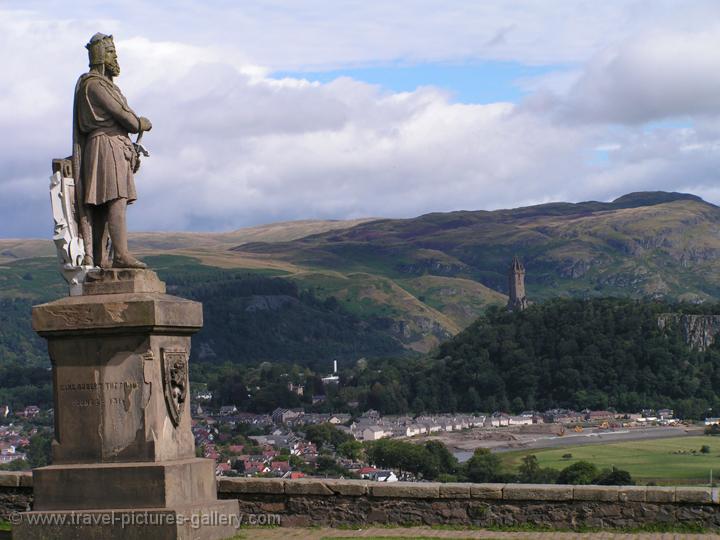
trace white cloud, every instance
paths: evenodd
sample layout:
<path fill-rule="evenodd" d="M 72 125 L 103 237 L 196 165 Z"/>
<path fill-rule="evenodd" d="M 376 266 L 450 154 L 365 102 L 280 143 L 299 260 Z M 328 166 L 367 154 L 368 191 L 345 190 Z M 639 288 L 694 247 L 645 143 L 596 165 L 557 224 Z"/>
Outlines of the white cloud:
<path fill-rule="evenodd" d="M 584 73 L 570 90 L 563 114 L 574 121 L 588 121 L 630 123 L 639 123 L 679 116 L 720 113 L 720 24 L 711 30 L 690 32 L 656 32 L 636 38 L 604 50 L 592 59 Z"/>
<path fill-rule="evenodd" d="M 29 10 L 0 12 L 0 50 L 6 51 L 0 69 L 9 75 L 0 84 L 0 129 L 6 136 L 0 151 L 0 236 L 46 235 L 50 228 L 46 198 L 50 159 L 70 153 L 72 91 L 77 76 L 86 69 L 85 42 L 97 29 L 115 33 L 123 73 L 117 81 L 137 112 L 151 118 L 155 128 L 144 139 L 151 152 L 136 180 L 140 198 L 129 219 L 133 229 L 224 229 L 285 219 L 417 215 L 423 212 L 508 207 L 552 200 L 608 199 L 638 189 L 690 190 L 719 201 L 715 182 L 720 124 L 717 113 L 719 75 L 716 33 L 706 24 L 717 3 L 696 2 L 679 17 L 671 2 L 653 2 L 654 10 L 642 10 L 647 2 L 579 3 L 526 2 L 497 4 L 457 2 L 424 4 L 347 2 L 326 9 L 310 1 L 290 12 L 280 4 L 230 3 L 220 12 L 217 4 L 187 3 L 181 11 L 132 1 L 85 19 L 58 3 L 41 11 L 34 2 L 26 2 Z M 532 93 L 522 104 L 500 103 L 481 105 L 452 103 L 447 90 L 430 87 L 399 93 L 344 77 L 325 85 L 297 78 L 272 79 L 272 70 L 385 62 L 398 59 L 420 60 L 472 58 L 505 59 L 521 62 L 574 62 L 573 66 L 523 83 Z M 648 129 L 641 122 L 688 114 L 692 124 Z M 605 162 L 592 159 L 597 151 L 608 153 Z"/>

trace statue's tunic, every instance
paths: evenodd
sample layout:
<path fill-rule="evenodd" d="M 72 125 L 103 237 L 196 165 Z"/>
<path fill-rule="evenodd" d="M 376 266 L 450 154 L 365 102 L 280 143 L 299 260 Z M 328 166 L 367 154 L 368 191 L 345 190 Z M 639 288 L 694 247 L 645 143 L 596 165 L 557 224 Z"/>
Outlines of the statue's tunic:
<path fill-rule="evenodd" d="M 128 105 L 119 88 L 106 78 L 96 73 L 91 72 L 79 77 L 75 93 L 75 128 L 78 140 L 76 142 L 81 153 L 80 172 L 84 204 L 100 205 L 118 198 L 127 198 L 129 204 L 136 199 L 136 193 L 133 172 L 137 157 L 128 133 L 139 133 L 139 118 Z"/>

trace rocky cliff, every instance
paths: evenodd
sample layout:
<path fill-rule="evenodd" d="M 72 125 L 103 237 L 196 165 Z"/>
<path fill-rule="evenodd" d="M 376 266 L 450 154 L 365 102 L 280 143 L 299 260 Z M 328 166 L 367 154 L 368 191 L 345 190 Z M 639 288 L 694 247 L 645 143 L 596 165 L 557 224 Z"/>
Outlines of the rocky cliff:
<path fill-rule="evenodd" d="M 714 343 L 720 331 L 720 315 L 699 315 L 679 314 L 669 313 L 660 316 L 658 322 L 661 329 L 668 328 L 672 326 L 678 325 L 684 337 L 687 344 L 694 350 L 704 351 Z"/>

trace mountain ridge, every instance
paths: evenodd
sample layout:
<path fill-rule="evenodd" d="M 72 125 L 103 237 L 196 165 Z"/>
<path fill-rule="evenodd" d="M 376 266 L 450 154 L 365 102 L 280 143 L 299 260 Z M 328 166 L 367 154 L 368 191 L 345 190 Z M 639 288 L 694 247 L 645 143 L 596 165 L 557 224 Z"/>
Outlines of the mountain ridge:
<path fill-rule="evenodd" d="M 290 280 L 321 298 L 335 297 L 355 316 L 394 319 L 394 336 L 408 348 L 425 353 L 471 323 L 491 305 L 503 305 L 506 301 L 508 264 L 518 254 L 526 267 L 528 297 L 536 302 L 555 297 L 627 296 L 698 302 L 720 299 L 720 276 L 714 271 L 720 260 L 720 208 L 692 194 L 650 191 L 625 194 L 610 202 L 548 203 L 515 209 L 437 212 L 411 218 L 324 222 L 310 220 L 269 225 L 227 233 L 196 233 L 188 246 L 181 233 L 149 233 L 132 235 L 134 248 L 141 256 L 163 254 L 186 257 L 208 266 L 270 272 Z"/>

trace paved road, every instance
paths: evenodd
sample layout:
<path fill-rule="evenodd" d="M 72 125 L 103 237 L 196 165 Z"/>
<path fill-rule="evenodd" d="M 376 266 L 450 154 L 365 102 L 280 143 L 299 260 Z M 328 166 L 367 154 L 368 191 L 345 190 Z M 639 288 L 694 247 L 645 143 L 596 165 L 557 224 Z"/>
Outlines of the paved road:
<path fill-rule="evenodd" d="M 621 429 L 615 430 L 587 430 L 582 433 L 571 432 L 562 437 L 538 435 L 537 437 L 525 439 L 520 445 L 517 440 L 510 445 L 497 446 L 492 448 L 492 452 L 503 452 L 530 449 L 541 449 L 571 446 L 580 446 L 596 444 L 605 444 L 615 442 L 622 442 L 703 435 L 703 428 L 655 427 L 651 428 Z M 471 451 L 455 451 L 455 455 L 461 461 L 465 461 L 473 455 Z"/>
<path fill-rule="evenodd" d="M 703 434 L 703 428 L 688 428 L 656 427 L 655 428 L 637 429 L 598 430 L 580 433 L 569 433 L 562 437 L 537 438 L 529 443 L 528 448 L 548 448 L 575 445 L 602 444 L 610 442 L 618 442 L 666 438 L 679 437 Z M 501 451 L 513 450 L 509 448 Z"/>
<path fill-rule="evenodd" d="M 364 538 L 371 537 L 411 539 L 415 538 L 470 539 L 485 539 L 569 540 L 579 539 L 591 540 L 693 540 L 720 539 L 720 535 L 708 534 L 651 533 L 625 534 L 605 532 L 595 533 L 547 532 L 501 532 L 471 529 L 472 530 L 445 530 L 426 527 L 398 528 L 371 528 L 356 530 L 321 528 L 281 528 L 256 528 L 243 530 L 237 539 L 258 540 L 317 540 L 343 538 Z"/>

